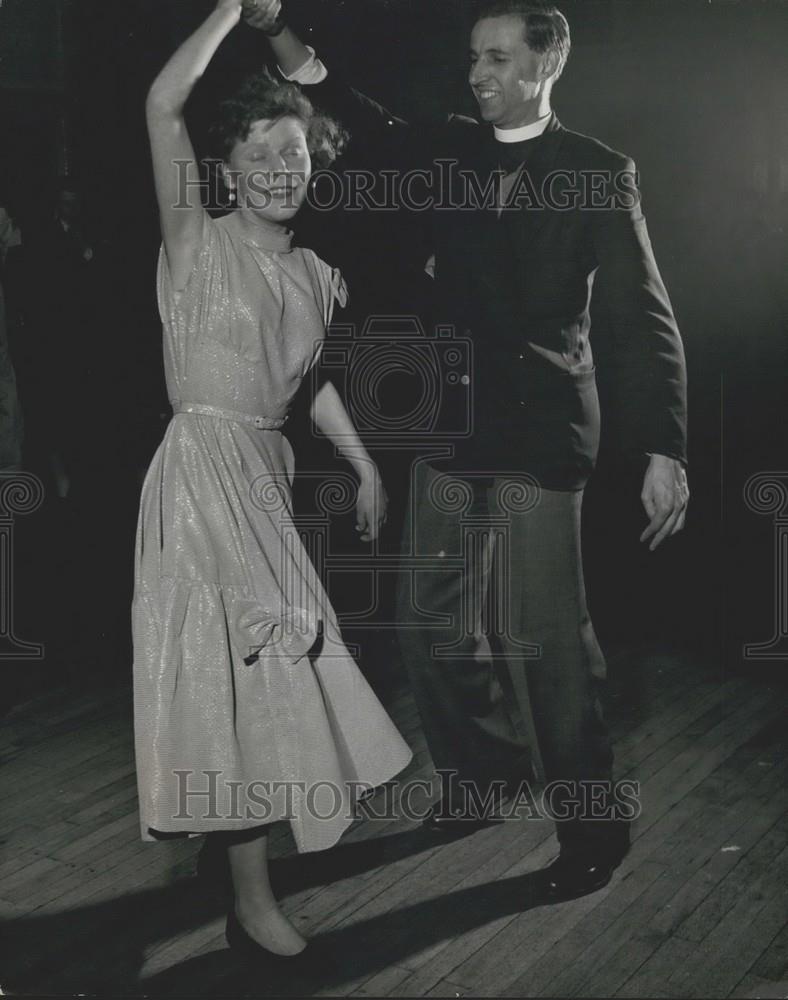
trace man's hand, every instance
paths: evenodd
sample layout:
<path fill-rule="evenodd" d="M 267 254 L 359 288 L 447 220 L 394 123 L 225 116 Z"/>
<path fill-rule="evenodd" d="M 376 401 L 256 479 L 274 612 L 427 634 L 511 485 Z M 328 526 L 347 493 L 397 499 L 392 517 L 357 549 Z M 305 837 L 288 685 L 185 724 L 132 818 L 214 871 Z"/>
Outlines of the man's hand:
<path fill-rule="evenodd" d="M 244 21 L 251 26 L 267 33 L 275 30 L 282 14 L 282 7 L 281 0 L 242 0 L 242 8 Z"/>
<path fill-rule="evenodd" d="M 689 496 L 686 473 L 684 467 L 678 460 L 659 455 L 652 455 L 645 475 L 641 497 L 646 513 L 649 518 L 649 524 L 640 536 L 640 542 L 652 539 L 649 548 L 652 552 L 667 537 L 683 529 Z"/>

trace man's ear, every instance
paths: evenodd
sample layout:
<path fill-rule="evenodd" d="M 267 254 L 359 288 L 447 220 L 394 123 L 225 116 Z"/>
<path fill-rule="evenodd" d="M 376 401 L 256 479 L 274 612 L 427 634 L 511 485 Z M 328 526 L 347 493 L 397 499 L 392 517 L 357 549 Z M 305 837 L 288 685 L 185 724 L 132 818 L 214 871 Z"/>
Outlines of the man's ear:
<path fill-rule="evenodd" d="M 554 50 L 549 50 L 543 54 L 540 60 L 539 75 L 540 79 L 545 80 L 554 76 L 558 71 L 560 64 L 560 55 Z"/>

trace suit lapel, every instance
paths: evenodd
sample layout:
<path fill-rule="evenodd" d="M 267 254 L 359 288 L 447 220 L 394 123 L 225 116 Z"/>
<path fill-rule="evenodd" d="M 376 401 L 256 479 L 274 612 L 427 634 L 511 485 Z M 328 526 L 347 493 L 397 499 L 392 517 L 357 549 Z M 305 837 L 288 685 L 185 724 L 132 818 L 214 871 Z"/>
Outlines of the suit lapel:
<path fill-rule="evenodd" d="M 520 169 L 510 192 L 510 200 L 519 198 L 519 207 L 505 208 L 501 216 L 501 221 L 514 238 L 515 246 L 523 247 L 532 246 L 550 211 L 544 204 L 543 192 L 546 181 L 555 166 L 566 133 L 554 113 L 547 128 L 529 156 L 527 161 Z"/>
<path fill-rule="evenodd" d="M 553 214 L 549 207 L 544 207 L 543 186 L 557 162 L 565 133 L 554 114 L 544 134 L 530 152 L 518 175 L 527 172 L 527 182 L 521 182 L 519 189 L 524 194 L 520 207 L 505 209 L 500 216 L 494 209 L 475 213 L 480 266 L 476 278 L 499 338 L 522 329 L 524 282 L 528 257 L 535 251 L 539 234 L 547 217 Z M 519 185 L 517 180 L 510 193 L 515 196 Z M 525 192 L 531 192 L 535 202 L 530 202 Z"/>
<path fill-rule="evenodd" d="M 468 268 L 469 286 L 463 289 L 464 294 L 471 294 L 470 284 L 477 287 L 476 296 L 486 302 L 486 309 L 498 316 L 497 328 L 502 329 L 512 325 L 513 318 L 521 314 L 522 277 L 527 255 L 533 248 L 538 234 L 550 209 L 537 207 L 542 203 L 542 185 L 555 166 L 565 133 L 554 114 L 547 128 L 528 156 L 527 161 L 518 173 L 528 171 L 528 185 L 519 189 L 535 191 L 537 199 L 536 205 L 529 205 L 527 197 L 523 196 L 521 207 L 504 210 L 500 217 L 493 206 L 458 215 L 462 227 L 453 234 L 462 247 L 462 257 L 471 262 Z M 498 167 L 498 145 L 491 129 L 484 129 L 485 134 L 472 136 L 473 142 L 466 147 L 463 158 L 464 168 L 474 170 L 481 187 Z M 518 190 L 516 182 L 512 194 Z"/>

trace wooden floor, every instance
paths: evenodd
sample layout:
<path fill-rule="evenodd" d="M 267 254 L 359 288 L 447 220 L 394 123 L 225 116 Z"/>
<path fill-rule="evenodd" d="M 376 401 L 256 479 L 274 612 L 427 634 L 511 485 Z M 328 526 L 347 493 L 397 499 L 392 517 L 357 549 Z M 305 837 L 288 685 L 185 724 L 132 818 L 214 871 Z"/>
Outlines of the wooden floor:
<path fill-rule="evenodd" d="M 611 662 L 612 709 L 619 775 L 640 780 L 643 806 L 632 851 L 608 888 L 579 900 L 546 906 L 532 873 L 553 859 L 556 843 L 546 820 L 511 820 L 437 847 L 416 825 L 403 819 L 359 823 L 338 848 L 321 855 L 295 856 L 285 830 L 275 838 L 274 874 L 288 915 L 320 946 L 309 968 L 281 973 L 243 968 L 223 945 L 224 900 L 193 875 L 198 839 L 149 844 L 138 840 L 129 689 L 67 696 L 60 693 L 16 709 L 6 720 L 0 744 L 2 807 L 0 902 L 6 921 L 0 985 L 5 993 L 222 995 L 463 996 L 784 997 L 788 995 L 788 812 L 785 684 L 751 673 L 722 677 L 681 657 L 629 651 Z M 431 773 L 413 704 L 404 687 L 388 707 L 417 752 L 410 773 Z"/>

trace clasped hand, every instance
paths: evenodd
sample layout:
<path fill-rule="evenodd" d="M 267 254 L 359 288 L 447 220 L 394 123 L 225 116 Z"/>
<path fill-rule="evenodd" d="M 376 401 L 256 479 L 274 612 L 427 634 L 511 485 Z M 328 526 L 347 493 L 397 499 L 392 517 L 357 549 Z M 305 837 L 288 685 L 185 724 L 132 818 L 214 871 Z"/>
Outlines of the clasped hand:
<path fill-rule="evenodd" d="M 232 9 L 242 16 L 246 23 L 255 28 L 265 31 L 272 30 L 281 14 L 282 7 L 281 0 L 219 0 L 219 9 Z"/>

